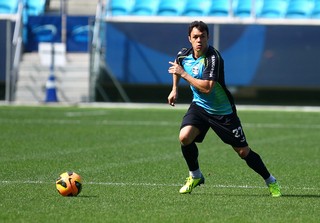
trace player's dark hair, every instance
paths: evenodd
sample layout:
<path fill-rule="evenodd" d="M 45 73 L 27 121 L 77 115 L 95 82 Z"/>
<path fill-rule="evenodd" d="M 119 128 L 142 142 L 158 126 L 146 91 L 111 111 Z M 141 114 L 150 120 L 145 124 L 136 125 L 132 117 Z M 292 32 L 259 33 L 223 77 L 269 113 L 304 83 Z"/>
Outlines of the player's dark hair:
<path fill-rule="evenodd" d="M 194 22 L 190 23 L 188 33 L 189 37 L 191 33 L 193 28 L 197 28 L 198 30 L 202 32 L 206 31 L 208 36 L 209 34 L 209 30 L 207 24 L 201 21 L 192 21 Z"/>

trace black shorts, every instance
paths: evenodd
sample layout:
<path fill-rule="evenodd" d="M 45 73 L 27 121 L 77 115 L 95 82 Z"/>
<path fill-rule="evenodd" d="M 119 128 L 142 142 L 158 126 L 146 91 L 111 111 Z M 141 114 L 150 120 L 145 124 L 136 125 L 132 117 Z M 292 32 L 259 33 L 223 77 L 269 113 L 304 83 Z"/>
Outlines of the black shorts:
<path fill-rule="evenodd" d="M 210 126 L 213 130 L 220 138 L 223 142 L 230 145 L 234 147 L 243 147 L 248 146 L 244 132 L 242 128 L 240 120 L 236 113 L 225 115 L 215 115 L 207 113 L 204 109 L 194 103 L 192 103 L 184 117 L 181 126 L 180 130 L 185 126 L 190 125 L 194 126 L 200 130 L 200 134 L 196 137 L 195 142 L 202 142 Z"/>

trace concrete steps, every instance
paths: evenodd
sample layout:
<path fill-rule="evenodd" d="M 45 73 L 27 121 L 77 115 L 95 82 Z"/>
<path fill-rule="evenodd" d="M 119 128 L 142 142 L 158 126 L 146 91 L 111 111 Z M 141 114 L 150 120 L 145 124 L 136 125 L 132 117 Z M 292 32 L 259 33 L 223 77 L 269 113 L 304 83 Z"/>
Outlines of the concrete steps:
<path fill-rule="evenodd" d="M 67 59 L 65 67 L 56 67 L 54 73 L 56 80 L 55 80 L 57 96 L 59 102 L 71 103 L 88 102 L 89 86 L 89 54 L 85 53 L 70 53 L 66 55 Z M 44 102 L 46 97 L 46 83 L 50 73 L 50 68 L 40 65 L 40 59 L 38 53 L 25 53 L 23 56 L 20 66 L 16 94 L 16 102 Z"/>
<path fill-rule="evenodd" d="M 98 5 L 98 0 L 67 0 L 67 6 L 68 10 L 67 14 L 72 15 L 95 15 L 96 11 L 97 3 Z M 51 0 L 50 3 L 49 10 L 52 11 L 59 11 L 60 9 L 61 4 L 61 0 Z"/>

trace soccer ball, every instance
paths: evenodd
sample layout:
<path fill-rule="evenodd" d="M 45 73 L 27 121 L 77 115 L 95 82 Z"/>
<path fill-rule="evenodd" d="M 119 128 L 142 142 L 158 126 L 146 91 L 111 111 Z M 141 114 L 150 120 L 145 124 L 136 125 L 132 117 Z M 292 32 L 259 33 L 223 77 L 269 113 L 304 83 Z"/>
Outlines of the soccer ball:
<path fill-rule="evenodd" d="M 59 193 L 63 196 L 76 196 L 81 192 L 82 186 L 82 181 L 81 176 L 74 172 L 73 172 L 69 171 L 71 172 L 66 172 L 62 173 L 56 181 L 56 188 Z"/>

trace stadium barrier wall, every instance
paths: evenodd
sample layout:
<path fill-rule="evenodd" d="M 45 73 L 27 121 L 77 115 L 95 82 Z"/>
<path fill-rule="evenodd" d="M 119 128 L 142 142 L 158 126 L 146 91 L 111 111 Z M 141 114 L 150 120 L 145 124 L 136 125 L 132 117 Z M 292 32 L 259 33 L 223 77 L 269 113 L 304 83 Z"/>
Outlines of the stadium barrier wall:
<path fill-rule="evenodd" d="M 30 16 L 25 31 L 26 31 L 25 50 L 28 52 L 37 51 L 39 42 L 61 42 L 61 16 L 51 15 L 42 15 L 40 16 Z M 90 40 L 90 36 L 92 32 L 92 24 L 94 20 L 94 16 L 67 16 L 66 22 L 67 21 L 66 27 L 67 33 L 66 41 L 67 52 L 88 52 L 89 44 Z"/>
<path fill-rule="evenodd" d="M 225 61 L 226 82 L 229 86 L 248 87 L 279 87 L 309 89 L 320 89 L 320 66 L 318 66 L 320 55 L 320 46 L 319 42 L 320 30 L 318 26 L 308 25 L 273 25 L 251 24 L 221 24 L 219 32 L 219 49 Z M 172 61 L 181 48 L 190 46 L 187 37 L 187 23 L 170 23 L 114 22 L 106 22 L 106 61 L 115 77 L 123 84 L 150 85 L 166 85 L 171 84 L 172 78 L 167 71 L 169 66 L 168 61 Z M 213 26 L 210 26 L 210 34 L 212 45 L 215 45 L 213 38 L 215 35 Z"/>

